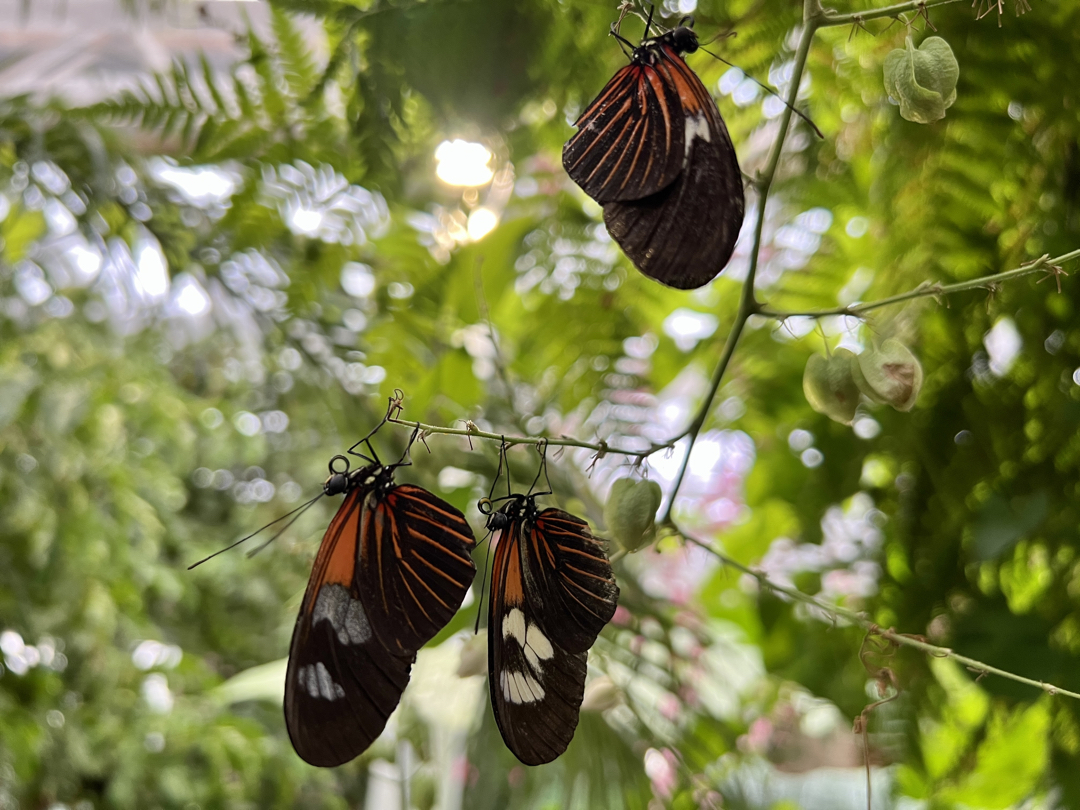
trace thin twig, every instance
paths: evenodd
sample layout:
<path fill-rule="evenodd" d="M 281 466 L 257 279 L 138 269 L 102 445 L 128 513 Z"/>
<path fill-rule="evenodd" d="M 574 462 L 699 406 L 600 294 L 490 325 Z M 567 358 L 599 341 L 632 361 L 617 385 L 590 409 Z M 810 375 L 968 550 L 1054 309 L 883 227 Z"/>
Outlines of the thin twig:
<path fill-rule="evenodd" d="M 689 535 L 669 521 L 667 525 L 687 542 L 701 548 L 729 566 L 753 577 L 764 587 L 816 608 L 831 617 L 834 621 L 842 619 L 876 634 L 894 644 L 911 647 L 935 657 L 951 659 L 980 675 L 994 675 L 1039 689 L 1051 695 L 1060 695 L 1080 700 L 1080 694 L 1043 681 L 1031 679 L 956 653 L 952 649 L 931 644 L 918 637 L 879 627 L 863 614 L 821 600 L 815 597 L 771 580 L 768 576 L 741 563 L 716 550 L 712 545 Z"/>
<path fill-rule="evenodd" d="M 909 11 L 917 11 L 921 12 L 925 9 L 957 2 L 960 0 L 912 0 L 911 2 L 907 2 L 872 10 L 868 10 L 844 14 L 823 11 L 816 19 L 816 27 L 828 27 L 848 25 L 875 19 L 895 17 L 901 13 Z"/>
<path fill-rule="evenodd" d="M 521 445 L 564 447 L 578 447 L 591 450 L 599 454 L 615 453 L 630 457 L 647 457 L 658 450 L 665 449 L 668 445 L 653 445 L 643 450 L 630 450 L 611 447 L 605 440 L 595 443 L 583 441 L 566 436 L 552 437 L 514 436 L 480 430 L 474 423 L 467 421 L 465 428 L 454 428 L 425 424 L 418 421 L 393 417 L 386 419 L 387 423 L 394 424 L 419 431 L 421 435 L 441 434 L 446 435 L 456 435 L 505 442 L 506 446 Z"/>
<path fill-rule="evenodd" d="M 759 307 L 755 314 L 780 320 L 795 317 L 819 318 L 830 316 L 851 316 L 861 318 L 870 311 L 924 297 L 937 297 L 970 290 L 982 289 L 994 292 L 1001 283 L 1037 273 L 1042 273 L 1057 278 L 1060 285 L 1060 276 L 1064 274 L 1059 265 L 1080 259 L 1080 249 L 1055 257 L 1044 256 L 1014 269 L 991 275 L 947 285 L 924 282 L 912 290 L 875 301 L 827 309 L 796 311 L 775 310 L 765 305 Z"/>

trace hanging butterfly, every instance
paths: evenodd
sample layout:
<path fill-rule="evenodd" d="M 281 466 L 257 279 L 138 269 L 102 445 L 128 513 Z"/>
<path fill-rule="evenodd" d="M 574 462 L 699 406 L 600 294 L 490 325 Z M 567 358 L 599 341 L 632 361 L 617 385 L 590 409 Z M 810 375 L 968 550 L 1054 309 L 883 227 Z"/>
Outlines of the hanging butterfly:
<path fill-rule="evenodd" d="M 458 610 L 476 573 L 470 552 L 476 543 L 472 531 L 461 512 L 418 485 L 394 483 L 394 470 L 407 464 L 408 450 L 396 464 L 382 465 L 366 439 L 372 454 L 368 465 L 352 470 L 346 456 L 334 456 L 322 494 L 293 512 L 305 510 L 321 496 L 346 496 L 325 534 L 316 557 L 291 640 L 285 685 L 284 710 L 288 734 L 298 755 L 312 765 L 330 767 L 342 764 L 363 753 L 381 733 L 408 682 L 416 651 L 440 631 Z"/>
<path fill-rule="evenodd" d="M 496 512 L 490 497 L 479 503 L 495 542 L 488 624 L 488 660 L 489 690 L 496 721 L 506 745 L 524 765 L 538 765 L 552 761 L 566 750 L 577 726 L 584 689 L 588 651 L 614 613 L 619 592 L 603 543 L 592 535 L 586 522 L 558 508 L 538 509 L 535 499 L 551 492 L 533 493 L 509 495 Z"/>
<path fill-rule="evenodd" d="M 713 98 L 682 57 L 698 49 L 698 39 L 692 28 L 684 25 L 650 39 L 651 10 L 643 39 L 630 55 L 630 64 L 620 69 L 574 124 L 579 130 L 563 147 L 563 165 L 570 177 L 603 208 L 605 225 L 614 240 L 642 273 L 668 286 L 684 290 L 703 286 L 721 272 L 732 255 L 745 214 L 742 177 L 732 142 Z M 612 30 L 612 34 L 625 44 L 632 45 Z"/>

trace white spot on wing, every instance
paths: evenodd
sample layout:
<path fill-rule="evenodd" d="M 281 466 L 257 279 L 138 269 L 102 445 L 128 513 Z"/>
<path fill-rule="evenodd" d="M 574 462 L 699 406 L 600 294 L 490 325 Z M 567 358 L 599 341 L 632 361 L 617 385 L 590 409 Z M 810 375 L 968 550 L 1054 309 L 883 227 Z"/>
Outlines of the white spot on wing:
<path fill-rule="evenodd" d="M 687 115 L 685 119 L 685 150 L 684 157 L 689 155 L 692 143 L 695 138 L 700 137 L 706 142 L 711 142 L 711 134 L 707 118 L 704 114 L 691 116 Z"/>
<path fill-rule="evenodd" d="M 302 667 L 297 675 L 300 683 L 312 698 L 321 699 L 332 701 L 344 697 L 345 693 L 343 688 L 339 684 L 335 683 L 326 666 L 320 661 L 315 664 Z"/>
<path fill-rule="evenodd" d="M 526 624 L 523 612 L 520 609 L 514 608 L 503 618 L 502 629 L 503 639 L 514 637 L 520 645 L 524 646 L 526 642 Z"/>
<path fill-rule="evenodd" d="M 545 691 L 537 679 L 530 674 L 519 672 L 504 672 L 501 676 L 501 682 L 504 698 L 517 705 L 537 702 L 545 698 Z"/>
<path fill-rule="evenodd" d="M 348 590 L 340 584 L 332 583 L 323 586 L 319 591 L 313 613 L 313 625 L 324 619 L 329 621 L 332 627 L 336 632 L 339 642 L 344 645 L 365 643 L 372 637 L 371 628 L 360 601 L 352 598 Z"/>
<path fill-rule="evenodd" d="M 525 645 L 534 653 L 536 657 L 542 660 L 547 660 L 553 657 L 554 651 L 550 642 L 541 631 L 538 626 L 530 623 L 525 640 Z"/>

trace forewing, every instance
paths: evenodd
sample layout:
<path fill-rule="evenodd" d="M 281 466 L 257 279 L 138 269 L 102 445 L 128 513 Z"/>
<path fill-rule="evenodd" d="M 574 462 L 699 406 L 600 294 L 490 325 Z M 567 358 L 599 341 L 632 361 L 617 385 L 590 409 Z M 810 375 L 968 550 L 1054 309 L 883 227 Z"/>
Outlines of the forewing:
<path fill-rule="evenodd" d="M 402 484 L 382 495 L 372 492 L 365 498 L 360 525 L 360 563 L 356 581 L 375 634 L 389 650 L 399 655 L 408 655 L 420 648 L 443 628 L 458 610 L 475 575 L 471 552 L 475 542 L 471 528 L 460 511 L 419 486 Z"/>
<path fill-rule="evenodd" d="M 587 653 L 570 653 L 550 641 L 545 635 L 527 598 L 522 571 L 520 523 L 513 523 L 499 534 L 493 566 L 488 633 L 489 659 L 489 688 L 495 719 L 507 746 L 524 764 L 537 765 L 552 761 L 566 750 L 577 726 L 584 689 Z"/>
<path fill-rule="evenodd" d="M 550 639 L 568 651 L 587 652 L 604 626 L 609 622 L 616 608 L 619 591 L 603 543 L 593 536 L 586 522 L 560 509 L 550 508 L 541 512 L 533 524 L 525 529 L 527 538 L 522 547 L 523 573 L 526 594 L 538 617 L 541 626 Z"/>
<path fill-rule="evenodd" d="M 641 65 L 628 65 L 619 71 L 574 124 L 580 129 L 563 147 L 563 165 L 570 177 L 591 197 L 601 204 L 612 201 L 639 199 L 654 194 L 672 183 L 682 170 L 684 161 L 684 131 L 677 90 L 663 73 Z"/>
<path fill-rule="evenodd" d="M 673 183 L 654 195 L 631 202 L 610 202 L 604 205 L 604 220 L 610 234 L 640 271 L 663 284 L 680 289 L 691 289 L 705 285 L 726 266 L 734 249 L 744 218 L 744 199 L 742 178 L 733 145 L 714 102 L 698 78 L 676 53 L 670 52 L 657 68 L 667 76 L 678 94 L 684 115 L 686 167 Z"/>
<path fill-rule="evenodd" d="M 407 684 L 414 655 L 404 657 L 391 654 L 372 633 L 370 623 L 353 580 L 357 554 L 358 525 L 364 492 L 356 489 L 347 496 L 324 537 L 317 556 L 293 634 L 286 677 L 284 707 L 287 730 L 297 754 L 311 765 L 330 767 L 347 762 L 366 750 L 382 731 Z"/>

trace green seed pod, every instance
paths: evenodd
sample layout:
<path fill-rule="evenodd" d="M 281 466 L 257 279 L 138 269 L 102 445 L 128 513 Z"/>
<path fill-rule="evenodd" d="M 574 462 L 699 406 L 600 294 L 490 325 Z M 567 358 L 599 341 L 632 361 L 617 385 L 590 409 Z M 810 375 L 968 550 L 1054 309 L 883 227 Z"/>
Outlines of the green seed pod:
<path fill-rule="evenodd" d="M 826 358 L 819 355 L 812 355 L 808 360 L 804 372 L 803 385 L 804 393 L 808 402 L 813 409 L 842 424 L 852 424 L 859 401 L 859 390 L 852 375 L 852 364 L 856 356 L 851 352 L 842 348 L 834 351 L 831 357 Z"/>
<path fill-rule="evenodd" d="M 858 389 L 873 401 L 890 405 L 900 411 L 909 411 L 914 405 L 923 384 L 923 372 L 920 363 L 908 348 L 895 339 L 886 339 L 879 348 L 868 349 L 852 360 L 852 372 Z"/>
<path fill-rule="evenodd" d="M 661 487 L 654 481 L 631 478 L 623 478 L 614 482 L 604 508 L 604 517 L 612 539 L 628 552 L 633 552 L 652 542 L 656 534 L 655 517 L 662 499 Z"/>
<path fill-rule="evenodd" d="M 928 37 L 917 50 L 909 36 L 905 48 L 893 50 L 886 58 L 884 65 L 884 83 L 887 93 L 899 103 L 901 117 L 907 120 L 918 123 L 930 123 L 945 117 L 945 112 L 955 101 L 959 70 L 958 64 L 951 48 L 945 40 L 939 37 Z"/>

